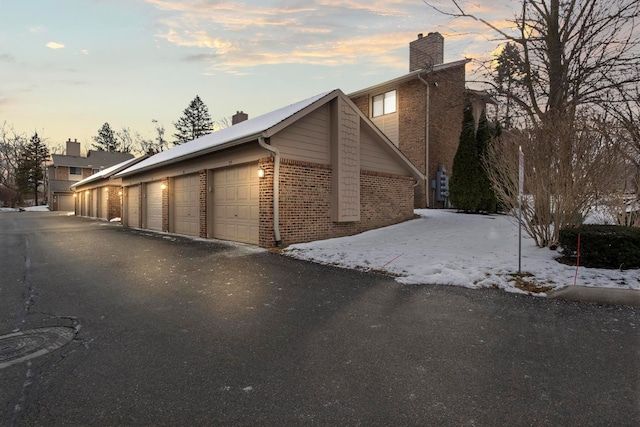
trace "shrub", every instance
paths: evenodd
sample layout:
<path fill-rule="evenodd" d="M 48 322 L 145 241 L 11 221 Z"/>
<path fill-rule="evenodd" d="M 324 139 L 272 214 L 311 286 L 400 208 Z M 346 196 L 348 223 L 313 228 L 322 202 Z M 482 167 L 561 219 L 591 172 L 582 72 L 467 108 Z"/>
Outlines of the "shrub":
<path fill-rule="evenodd" d="M 580 233 L 580 264 L 586 267 L 631 269 L 640 268 L 640 228 L 636 228 L 610 225 L 584 225 L 579 227 L 562 229 L 559 234 L 560 245 L 563 249 L 563 255 L 575 259 L 577 255 L 578 234 Z"/>

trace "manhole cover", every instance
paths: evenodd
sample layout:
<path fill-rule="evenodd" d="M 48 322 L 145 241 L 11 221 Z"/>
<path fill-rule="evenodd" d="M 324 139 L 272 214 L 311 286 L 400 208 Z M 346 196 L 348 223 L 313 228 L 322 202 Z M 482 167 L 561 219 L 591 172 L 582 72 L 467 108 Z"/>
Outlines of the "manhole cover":
<path fill-rule="evenodd" d="M 17 332 L 6 335 L 0 336 L 0 369 L 37 357 L 41 356 L 57 349 L 72 341 L 76 333 L 75 328 L 63 327 L 44 327 L 25 331 Z"/>

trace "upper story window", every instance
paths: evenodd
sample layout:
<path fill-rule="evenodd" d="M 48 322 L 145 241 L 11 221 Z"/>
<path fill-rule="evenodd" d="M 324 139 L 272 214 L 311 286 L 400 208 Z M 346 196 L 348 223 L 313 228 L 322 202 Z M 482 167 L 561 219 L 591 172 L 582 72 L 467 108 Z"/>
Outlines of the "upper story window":
<path fill-rule="evenodd" d="M 92 170 L 92 174 L 95 174 L 101 171 L 101 169 L 97 169 L 95 168 L 93 169 Z"/>
<path fill-rule="evenodd" d="M 78 167 L 69 167 L 69 174 L 72 175 L 82 175 L 82 168 Z"/>
<path fill-rule="evenodd" d="M 383 94 L 377 95 L 373 97 L 373 113 L 372 117 L 376 117 L 387 114 L 394 113 L 396 112 L 396 90 L 392 90 Z"/>

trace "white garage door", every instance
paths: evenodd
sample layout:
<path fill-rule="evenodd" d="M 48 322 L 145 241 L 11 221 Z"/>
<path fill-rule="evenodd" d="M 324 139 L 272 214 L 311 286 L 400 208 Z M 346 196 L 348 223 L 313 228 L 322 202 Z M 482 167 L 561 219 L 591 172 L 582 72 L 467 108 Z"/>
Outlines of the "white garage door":
<path fill-rule="evenodd" d="M 146 229 L 162 231 L 162 194 L 161 181 L 146 183 Z"/>
<path fill-rule="evenodd" d="M 198 174 L 192 174 L 174 178 L 172 182 L 173 197 L 172 198 L 172 224 L 173 226 L 171 231 L 180 234 L 199 236 L 199 178 Z"/>
<path fill-rule="evenodd" d="M 99 217 L 103 219 L 111 219 L 109 218 L 108 217 L 108 197 L 109 193 L 108 191 L 108 187 L 103 187 L 105 188 L 100 188 L 99 193 L 101 199 L 100 200 L 100 212 Z"/>
<path fill-rule="evenodd" d="M 132 186 L 128 187 L 127 196 L 127 225 L 131 227 L 139 227 L 139 186 Z"/>
<path fill-rule="evenodd" d="M 254 164 L 243 165 L 215 170 L 213 186 L 214 190 L 213 223 L 213 237 L 222 239 L 255 244 L 259 244 L 259 179 L 257 175 L 258 165 Z"/>

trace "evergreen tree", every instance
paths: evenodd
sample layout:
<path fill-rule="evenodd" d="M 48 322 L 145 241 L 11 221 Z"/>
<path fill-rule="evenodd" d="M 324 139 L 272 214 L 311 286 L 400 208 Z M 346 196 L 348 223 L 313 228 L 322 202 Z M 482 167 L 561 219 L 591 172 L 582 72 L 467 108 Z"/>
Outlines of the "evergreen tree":
<path fill-rule="evenodd" d="M 49 150 L 36 132 L 25 146 L 22 151 L 16 172 L 16 182 L 18 189 L 21 194 L 26 194 L 33 192 L 36 206 L 38 203 L 38 191 L 40 184 L 44 178 L 43 162 L 49 157 Z"/>
<path fill-rule="evenodd" d="M 513 98 L 513 94 L 520 94 L 524 91 L 523 82 L 524 80 L 525 66 L 517 46 L 513 43 L 507 43 L 496 59 L 497 64 L 493 78 L 496 90 L 496 95 L 505 98 L 504 107 L 504 124 L 505 128 L 510 129 L 513 125 L 514 117 L 513 106 L 514 102 Z"/>
<path fill-rule="evenodd" d="M 105 122 L 103 126 L 98 130 L 98 135 L 93 137 L 94 142 L 93 146 L 96 150 L 101 151 L 114 152 L 118 152 L 118 142 L 115 133 L 111 128 L 108 122 Z"/>
<path fill-rule="evenodd" d="M 481 202 L 481 192 L 479 182 L 480 171 L 481 167 L 479 159 L 478 146 L 476 140 L 475 121 L 473 115 L 471 103 L 467 102 L 464 111 L 462 129 L 460 137 L 458 149 L 454 158 L 451 177 L 449 185 L 450 196 L 450 200 L 454 207 L 465 212 L 474 212 L 478 210 Z"/>
<path fill-rule="evenodd" d="M 174 125 L 177 131 L 174 135 L 175 139 L 174 144 L 179 145 L 208 134 L 212 132 L 214 126 L 207 107 L 197 95 L 191 102 L 187 108 L 183 111 L 183 115 Z"/>
<path fill-rule="evenodd" d="M 484 158 L 488 145 L 492 139 L 492 133 L 486 115 L 486 111 L 483 110 L 476 133 L 476 140 L 478 156 L 478 161 L 480 166 L 478 169 L 478 186 L 480 194 L 480 201 L 478 206 L 478 210 L 492 213 L 497 211 L 497 198 L 487 173 Z"/>

